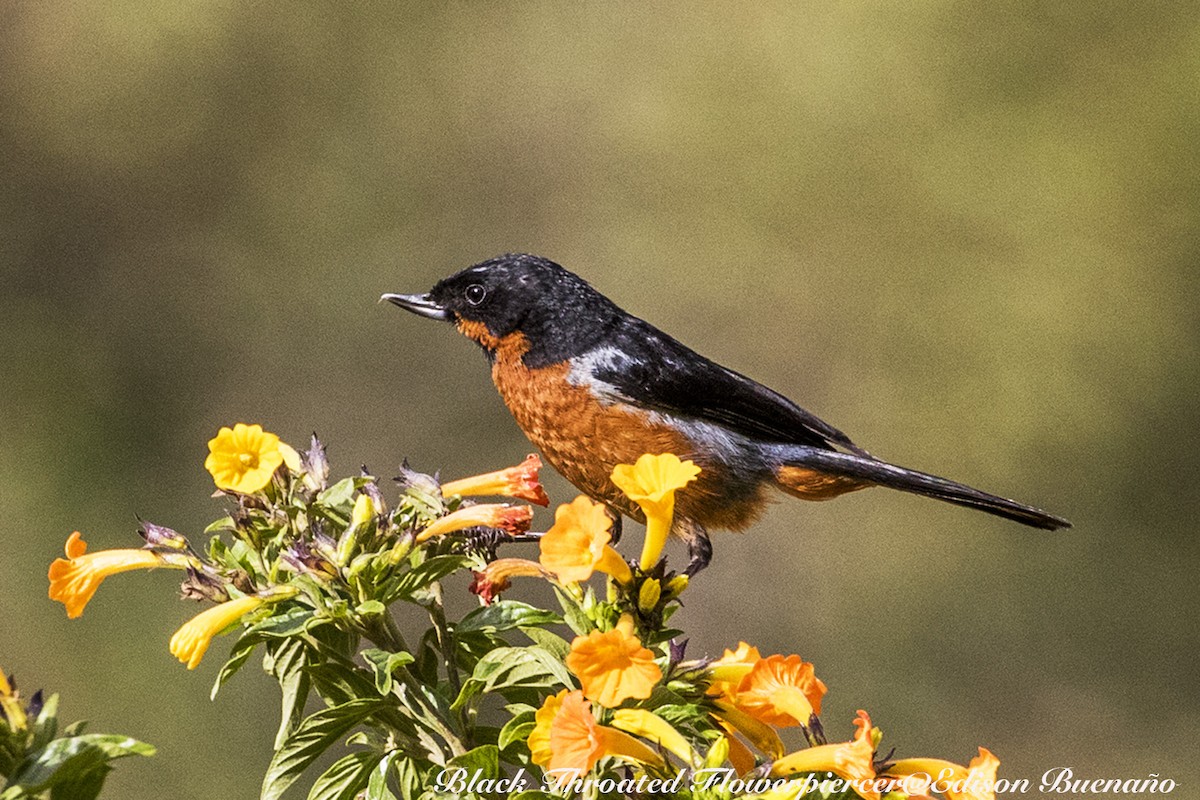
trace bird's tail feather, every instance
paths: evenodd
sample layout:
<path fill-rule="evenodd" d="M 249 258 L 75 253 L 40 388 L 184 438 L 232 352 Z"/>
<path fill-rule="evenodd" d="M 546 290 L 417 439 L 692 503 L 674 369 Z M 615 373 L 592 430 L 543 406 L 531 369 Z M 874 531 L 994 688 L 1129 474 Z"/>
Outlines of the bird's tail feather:
<path fill-rule="evenodd" d="M 945 478 L 898 466 L 869 457 L 808 447 L 790 447 L 775 474 L 780 488 L 792 494 L 809 499 L 823 499 L 870 485 L 884 486 L 979 510 L 1041 529 L 1054 530 L 1072 526 L 1069 521 L 1034 507 L 976 489 Z"/>

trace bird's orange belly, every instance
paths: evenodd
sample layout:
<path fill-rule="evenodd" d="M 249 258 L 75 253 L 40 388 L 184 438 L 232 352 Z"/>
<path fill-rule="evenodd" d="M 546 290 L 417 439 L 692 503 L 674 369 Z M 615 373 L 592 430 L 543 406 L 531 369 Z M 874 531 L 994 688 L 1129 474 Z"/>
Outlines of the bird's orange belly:
<path fill-rule="evenodd" d="M 677 514 L 713 528 L 743 528 L 757 516 L 763 495 L 757 489 L 745 497 L 730 499 L 722 484 L 725 477 L 722 465 L 706 460 L 685 435 L 665 422 L 655 420 L 647 412 L 622 404 L 602 404 L 588 388 L 568 381 L 569 365 L 565 363 L 532 370 L 518 361 L 497 360 L 493 367 L 493 379 L 505 403 L 524 432 L 557 471 L 592 499 L 606 504 L 639 521 L 643 519 L 640 509 L 620 492 L 609 478 L 617 464 L 633 463 L 644 453 L 671 453 L 695 460 L 703 470 L 697 481 L 678 494 L 676 504 Z"/>

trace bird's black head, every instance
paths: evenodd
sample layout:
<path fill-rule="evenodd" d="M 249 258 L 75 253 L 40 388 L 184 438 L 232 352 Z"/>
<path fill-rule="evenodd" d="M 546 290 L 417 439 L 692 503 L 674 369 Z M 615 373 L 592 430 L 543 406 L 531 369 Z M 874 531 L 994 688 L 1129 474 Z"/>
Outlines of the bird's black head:
<path fill-rule="evenodd" d="M 623 312 L 581 278 L 548 259 L 526 254 L 508 254 L 482 262 L 438 282 L 429 293 L 422 295 L 385 294 L 381 298 L 422 316 L 455 322 L 460 331 L 480 344 L 492 358 L 501 350 L 522 358 L 526 366 L 537 367 L 559 362 L 588 350 L 608 332 Z"/>

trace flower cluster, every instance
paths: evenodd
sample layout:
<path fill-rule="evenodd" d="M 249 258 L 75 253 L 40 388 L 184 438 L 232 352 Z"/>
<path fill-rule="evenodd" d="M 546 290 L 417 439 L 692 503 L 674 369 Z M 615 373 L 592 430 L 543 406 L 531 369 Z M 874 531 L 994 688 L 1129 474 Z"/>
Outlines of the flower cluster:
<path fill-rule="evenodd" d="M 628 560 L 613 546 L 610 509 L 582 495 L 555 509 L 553 525 L 543 533 L 530 532 L 534 511 L 530 505 L 474 501 L 480 497 L 502 497 L 547 506 L 536 455 L 508 469 L 446 482 L 405 467 L 389 492 L 367 473 L 330 483 L 326 452 L 316 437 L 301 454 L 258 426 L 237 424 L 213 438 L 205 465 L 231 508 L 204 532 L 212 537 L 203 549 L 169 527 L 142 523 L 143 547 L 90 553 L 78 532 L 68 537 L 65 555 L 50 566 L 50 595 L 77 618 L 107 576 L 130 570 L 164 568 L 183 572 L 183 597 L 211 604 L 172 636 L 169 651 L 190 669 L 198 668 L 217 634 L 239 632 L 213 693 L 261 647 L 265 666 L 282 687 L 281 725 L 262 797 L 278 798 L 323 751 L 350 732 L 355 749 L 315 782 L 311 797 L 365 797 L 371 800 L 424 794 L 448 771 L 462 770 L 492 787 L 532 774 L 543 792 L 596 794 L 594 781 L 622 777 L 656 781 L 665 794 L 689 798 L 796 797 L 815 790 L 827 798 L 895 799 L 927 795 L 926 772 L 957 777 L 943 793 L 949 800 L 987 799 L 998 762 L 985 750 L 965 768 L 933 759 L 893 759 L 879 754 L 880 731 L 861 710 L 848 741 L 827 742 L 820 714 L 827 687 L 799 655 L 763 655 L 745 641 L 716 659 L 687 659 L 681 632 L 667 626 L 688 587 L 688 577 L 670 571 L 661 551 L 673 524 L 675 498 L 700 474 L 700 466 L 671 454 L 649 454 L 612 470 L 611 481 L 643 510 L 648 524 L 639 560 Z M 551 611 L 507 597 L 518 577 L 552 587 L 560 608 Z M 448 588 L 468 580 L 479 606 L 459 619 L 450 619 L 443 599 Z M 420 608 L 429 625 L 405 630 L 391 611 L 400 603 Z M 799 728 L 803 746 L 789 749 L 779 731 Z M 534 546 L 537 556 L 499 555 L 500 548 Z M 321 698 L 323 708 L 304 716 L 311 695 Z"/>

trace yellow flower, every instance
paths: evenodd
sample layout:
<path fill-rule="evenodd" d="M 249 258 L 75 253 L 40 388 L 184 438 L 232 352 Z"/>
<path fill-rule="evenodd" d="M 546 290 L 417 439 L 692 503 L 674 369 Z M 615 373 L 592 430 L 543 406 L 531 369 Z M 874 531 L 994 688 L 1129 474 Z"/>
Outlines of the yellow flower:
<path fill-rule="evenodd" d="M 538 474 L 542 464 L 538 456 L 531 453 L 520 465 L 497 471 L 445 483 L 441 487 L 443 496 L 505 496 L 526 500 L 541 506 L 548 506 L 549 499 L 539 481 Z"/>
<path fill-rule="evenodd" d="M 608 708 L 615 708 L 628 698 L 643 699 L 650 697 L 654 687 L 662 678 L 662 671 L 654 661 L 654 653 L 642 646 L 640 640 L 628 629 L 633 626 L 630 619 L 626 625 L 619 624 L 612 630 L 605 632 L 594 631 L 585 636 L 575 637 L 565 661 L 567 666 L 580 680 L 584 696 Z"/>
<path fill-rule="evenodd" d="M 436 536 L 472 527 L 483 527 L 501 529 L 509 533 L 519 533 L 528 530 L 532 517 L 532 509 L 528 506 L 513 506 L 498 504 L 482 504 L 461 508 L 436 520 L 423 530 L 416 538 L 417 543 L 422 543 Z"/>
<path fill-rule="evenodd" d="M 296 590 L 290 587 L 281 587 L 269 595 L 252 595 L 223 602 L 200 613 L 184 624 L 172 637 L 169 644 L 170 653 L 192 670 L 199 665 L 213 638 L 235 623 L 247 614 L 268 602 L 278 601 L 296 595 Z"/>
<path fill-rule="evenodd" d="M 807 726 L 811 717 L 820 713 L 821 700 L 826 691 L 826 685 L 815 676 L 813 665 L 796 655 L 787 656 L 773 655 L 756 661 L 739 684 L 734 695 L 734 703 L 738 708 L 765 723 L 774 727 Z"/>
<path fill-rule="evenodd" d="M 966 767 L 945 760 L 925 758 L 902 759 L 892 764 L 883 775 L 903 778 L 897 788 L 908 793 L 927 792 L 930 788 L 942 794 L 949 800 L 995 800 L 994 787 L 999 761 L 988 749 L 980 747 L 978 756 Z"/>
<path fill-rule="evenodd" d="M 65 545 L 66 559 L 56 559 L 49 567 L 49 598 L 64 603 L 69 619 L 79 617 L 103 580 L 110 575 L 132 570 L 152 568 L 163 565 L 180 566 L 166 562 L 163 557 L 145 549 L 117 549 L 86 553 L 87 545 L 77 530 L 71 534 Z"/>
<path fill-rule="evenodd" d="M 535 727 L 527 739 L 533 761 L 561 782 L 581 776 L 591 770 L 600 759 L 607 756 L 662 767 L 665 763 L 651 748 L 623 731 L 598 724 L 587 701 L 580 690 L 562 690 L 556 696 L 548 697 L 535 715 Z"/>
<path fill-rule="evenodd" d="M 616 550 L 609 545 L 612 521 L 603 505 L 595 503 L 581 495 L 569 504 L 560 505 L 556 510 L 555 524 L 541 537 L 539 561 L 543 567 L 564 582 L 585 582 L 596 569 L 613 576 L 619 583 L 629 583 L 633 577 L 628 565 Z"/>
<path fill-rule="evenodd" d="M 210 472 L 218 489 L 248 494 L 259 491 L 269 483 L 274 472 L 286 459 L 278 436 L 264 431 L 260 425 L 249 425 L 238 423 L 232 428 L 222 427 L 215 438 L 208 442 L 210 452 L 205 461 L 205 468 Z M 296 456 L 293 449 L 291 455 Z"/>
<path fill-rule="evenodd" d="M 4 670 L 0 667 L 0 723 L 6 721 L 11 730 L 22 730 L 26 727 L 27 719 L 26 712 L 16 692 L 10 684 Z"/>
<path fill-rule="evenodd" d="M 526 559 L 514 558 L 502 558 L 489 562 L 482 571 L 474 571 L 469 590 L 480 597 L 484 602 L 489 604 L 501 593 L 511 586 L 510 578 L 519 576 L 538 577 L 550 577 L 550 574 L 537 563 Z"/>
<path fill-rule="evenodd" d="M 880 800 L 880 793 L 875 784 L 873 761 L 874 747 L 871 720 L 865 711 L 860 710 L 854 723 L 857 729 L 852 741 L 844 743 L 820 745 L 792 753 L 774 762 L 771 771 L 771 777 L 788 777 L 799 774 L 831 772 L 849 782 L 857 794 L 865 800 Z"/>
<path fill-rule="evenodd" d="M 781 758 L 784 753 L 784 745 L 775 729 L 740 710 L 726 700 L 716 700 L 717 710 L 714 714 L 720 724 L 727 730 L 731 728 L 742 734 L 761 751 L 773 759 Z"/>
<path fill-rule="evenodd" d="M 738 686 L 744 678 L 761 658 L 759 650 L 740 640 L 736 651 L 732 651 L 727 648 L 721 658 L 714 661 L 708 667 L 710 682 L 707 694 L 722 697 L 732 702 Z"/>
<path fill-rule="evenodd" d="M 702 471 L 691 461 L 681 461 L 676 455 L 668 453 L 659 455 L 643 454 L 634 465 L 622 464 L 616 466 L 611 475 L 612 482 L 630 499 L 639 505 L 646 517 L 647 531 L 640 562 L 642 570 L 649 570 L 657 563 L 670 530 L 673 518 L 675 492 L 694 480 Z"/>
<path fill-rule="evenodd" d="M 617 709 L 612 716 L 612 726 L 650 741 L 679 757 L 686 764 L 691 765 L 695 759 L 695 754 L 685 737 L 664 720 L 645 708 Z"/>

